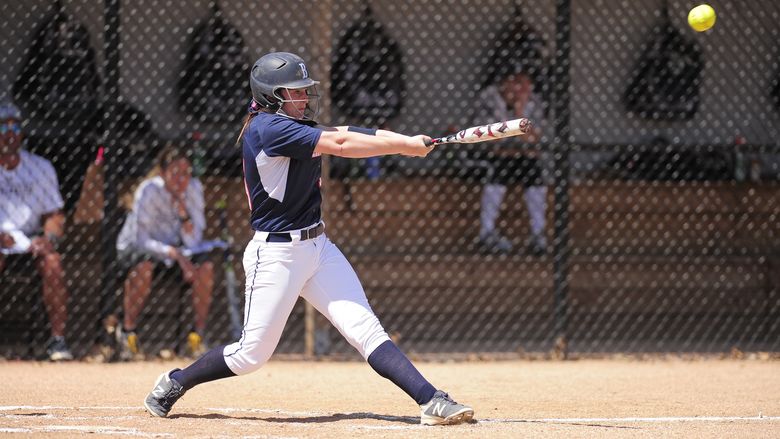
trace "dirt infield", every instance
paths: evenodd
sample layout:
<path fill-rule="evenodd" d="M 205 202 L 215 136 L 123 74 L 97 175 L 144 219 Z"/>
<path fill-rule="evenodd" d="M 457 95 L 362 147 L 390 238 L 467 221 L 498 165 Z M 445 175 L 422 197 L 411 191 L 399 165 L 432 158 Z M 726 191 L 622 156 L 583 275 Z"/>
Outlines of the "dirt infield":
<path fill-rule="evenodd" d="M 186 364 L 182 361 L 115 364 L 0 362 L 0 435 L 10 437 L 25 435 L 68 437 L 92 433 L 91 437 L 128 436 L 155 437 L 252 437 L 263 438 L 332 437 L 406 438 L 411 436 L 436 438 L 467 437 L 482 438 L 555 437 L 780 437 L 780 360 L 669 360 L 645 361 L 612 359 L 569 361 L 417 362 L 419 367 L 432 382 L 450 392 L 455 399 L 473 404 L 478 422 L 454 427 L 420 427 L 417 406 L 404 394 L 361 362 L 314 362 L 274 360 L 255 374 L 202 385 L 184 396 L 167 420 L 149 417 L 140 404 L 159 372 Z"/>

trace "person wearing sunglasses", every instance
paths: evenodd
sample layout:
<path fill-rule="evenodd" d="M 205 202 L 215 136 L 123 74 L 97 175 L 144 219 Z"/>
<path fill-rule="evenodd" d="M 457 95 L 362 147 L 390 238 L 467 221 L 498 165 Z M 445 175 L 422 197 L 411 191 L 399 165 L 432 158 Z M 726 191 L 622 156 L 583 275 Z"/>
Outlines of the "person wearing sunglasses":
<path fill-rule="evenodd" d="M 73 356 L 65 340 L 68 295 L 62 263 L 62 258 L 56 247 L 64 235 L 65 217 L 62 210 L 64 205 L 55 170 L 50 161 L 23 149 L 22 118 L 21 112 L 14 104 L 7 102 L 0 104 L 0 277 L 5 270 L 21 270 L 33 265 L 42 278 L 42 291 L 44 304 L 50 321 L 51 337 L 47 345 L 47 354 L 52 361 L 63 361 L 72 360 Z"/>

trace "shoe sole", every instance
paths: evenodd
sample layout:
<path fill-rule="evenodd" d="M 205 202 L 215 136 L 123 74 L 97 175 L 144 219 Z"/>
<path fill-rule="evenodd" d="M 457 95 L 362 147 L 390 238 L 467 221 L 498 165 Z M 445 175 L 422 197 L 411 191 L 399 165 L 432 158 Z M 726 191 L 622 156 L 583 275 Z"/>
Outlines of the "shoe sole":
<path fill-rule="evenodd" d="M 421 417 L 421 424 L 433 426 L 438 425 L 455 425 L 468 422 L 472 420 L 474 415 L 473 409 L 465 408 L 460 411 L 445 418 L 443 418 L 432 416 L 425 416 Z"/>
<path fill-rule="evenodd" d="M 54 353 L 49 356 L 49 357 L 51 361 L 72 361 L 74 356 L 70 355 L 61 353 Z"/>
<path fill-rule="evenodd" d="M 151 408 L 150 407 L 146 401 L 144 401 L 144 406 L 148 413 L 153 416 L 156 417 L 164 418 L 167 417 L 167 414 L 159 414 L 157 413 Z"/>
<path fill-rule="evenodd" d="M 156 411 L 152 409 L 148 403 L 149 396 L 151 396 L 151 392 L 144 400 L 143 404 L 145 408 L 152 416 L 164 418 L 167 417 L 167 413 L 161 414 L 157 413 Z M 166 373 L 162 373 L 158 378 L 155 383 L 153 390 L 157 387 L 160 382 L 166 377 Z"/>

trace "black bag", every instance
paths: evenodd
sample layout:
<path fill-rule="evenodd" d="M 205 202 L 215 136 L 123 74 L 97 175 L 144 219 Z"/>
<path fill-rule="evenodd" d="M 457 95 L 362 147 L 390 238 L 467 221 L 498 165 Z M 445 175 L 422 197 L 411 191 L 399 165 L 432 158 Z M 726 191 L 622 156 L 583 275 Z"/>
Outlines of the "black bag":
<path fill-rule="evenodd" d="M 107 127 L 113 137 L 108 141 L 109 149 L 108 153 L 113 155 L 112 159 L 117 171 L 126 177 L 143 175 L 147 172 L 162 145 L 162 140 L 159 135 L 154 129 L 151 116 L 132 104 L 122 101 L 116 101 L 112 110 L 112 117 Z"/>
<path fill-rule="evenodd" d="M 100 83 L 94 50 L 90 44 L 90 38 L 86 27 L 65 12 L 57 1 L 57 10 L 42 23 L 36 32 L 29 51 L 13 87 L 14 100 L 23 108 L 26 115 L 33 120 L 49 122 L 72 131 L 85 130 L 79 134 L 93 131 L 99 116 L 99 101 Z"/>
<path fill-rule="evenodd" d="M 402 54 L 397 43 L 388 36 L 381 25 L 371 15 L 370 7 L 366 6 L 362 17 L 346 31 L 337 44 L 332 67 L 332 96 L 334 105 L 342 112 L 348 115 L 360 118 L 363 123 L 370 126 L 380 126 L 397 115 L 402 107 L 402 100 L 405 89 Z"/>
<path fill-rule="evenodd" d="M 236 28 L 224 19 L 215 1 L 212 15 L 208 20 L 197 27 L 193 33 L 190 48 L 186 56 L 184 66 L 177 85 L 179 107 L 182 112 L 196 117 L 202 122 L 234 121 L 242 116 L 251 96 L 246 85 L 250 66 L 247 61 L 245 44 L 241 35 Z"/>
<path fill-rule="evenodd" d="M 664 8 L 661 22 L 654 27 L 652 35 L 634 71 L 634 77 L 625 91 L 623 99 L 628 111 L 636 113 L 643 118 L 655 120 L 690 120 L 698 109 L 700 74 L 704 67 L 700 48 L 696 42 L 688 39 L 673 27 Z"/>

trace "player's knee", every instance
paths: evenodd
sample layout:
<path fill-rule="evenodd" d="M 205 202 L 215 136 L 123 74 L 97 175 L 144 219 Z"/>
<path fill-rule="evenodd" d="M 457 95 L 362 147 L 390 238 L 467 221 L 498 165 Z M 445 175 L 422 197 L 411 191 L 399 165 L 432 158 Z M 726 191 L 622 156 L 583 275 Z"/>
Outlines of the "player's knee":
<path fill-rule="evenodd" d="M 259 341 L 253 342 L 245 342 L 244 347 L 242 350 L 243 354 L 250 362 L 255 363 L 260 367 L 269 360 L 273 352 L 273 349 L 269 348 L 266 343 Z"/>
<path fill-rule="evenodd" d="M 367 314 L 360 320 L 351 325 L 347 326 L 343 329 L 343 334 L 347 341 L 365 358 L 380 344 L 385 341 L 390 339 L 388 335 L 375 315 L 371 314 Z"/>
<path fill-rule="evenodd" d="M 61 266 L 61 255 L 57 252 L 52 252 L 48 254 L 43 258 L 43 259 L 45 263 L 49 266 L 54 267 Z"/>
<path fill-rule="evenodd" d="M 137 264 L 131 271 L 130 276 L 138 277 L 145 280 L 151 280 L 153 273 L 154 268 L 154 264 L 150 261 L 144 261 Z"/>
<path fill-rule="evenodd" d="M 60 254 L 56 252 L 51 253 L 47 254 L 41 258 L 41 274 L 44 276 L 62 276 L 63 272 L 61 258 Z"/>
<path fill-rule="evenodd" d="M 231 369 L 236 373 L 241 375 L 250 373 L 255 371 L 262 367 L 270 358 L 273 352 L 273 348 L 270 348 L 265 344 L 259 341 L 251 341 L 243 340 L 227 347 L 225 351 L 227 354 L 226 359 Z"/>
<path fill-rule="evenodd" d="M 209 278 L 213 277 L 214 269 L 214 265 L 212 262 L 208 261 L 200 265 L 199 270 L 200 276 Z"/>

